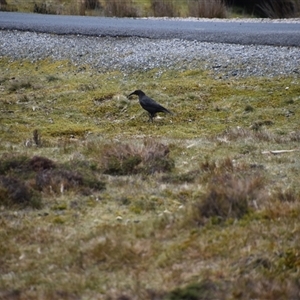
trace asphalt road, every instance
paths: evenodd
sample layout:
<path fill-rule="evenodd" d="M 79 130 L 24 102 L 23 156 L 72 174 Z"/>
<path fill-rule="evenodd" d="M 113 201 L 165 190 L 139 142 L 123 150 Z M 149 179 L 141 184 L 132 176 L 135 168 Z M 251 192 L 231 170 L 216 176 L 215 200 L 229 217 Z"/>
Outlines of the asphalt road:
<path fill-rule="evenodd" d="M 155 39 L 166 39 L 175 38 L 208 42 L 242 44 L 246 45 L 248 44 L 282 46 L 300 46 L 300 22 L 296 23 L 274 22 L 247 22 L 209 21 L 197 20 L 151 19 L 113 18 L 77 16 L 46 15 L 22 13 L 0 12 L 0 30 L 17 30 L 59 34 L 75 34 L 97 36 L 125 37 L 134 36 Z"/>

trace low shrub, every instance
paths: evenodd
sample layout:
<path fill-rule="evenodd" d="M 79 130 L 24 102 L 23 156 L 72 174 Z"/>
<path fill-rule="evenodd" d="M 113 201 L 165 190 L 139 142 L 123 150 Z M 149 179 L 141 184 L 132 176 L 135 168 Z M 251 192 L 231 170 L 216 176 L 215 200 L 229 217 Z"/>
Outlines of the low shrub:
<path fill-rule="evenodd" d="M 45 157 L 37 156 L 30 158 L 23 156 L 3 155 L 0 161 L 0 202 L 7 205 L 14 204 L 30 205 L 36 207 L 40 207 L 41 192 L 63 193 L 70 190 L 80 193 L 84 195 L 88 195 L 95 191 L 99 191 L 105 188 L 105 183 L 101 181 L 97 178 L 97 171 L 90 162 L 73 161 L 63 164 L 59 164 Z"/>
<path fill-rule="evenodd" d="M 36 208 L 41 208 L 41 197 L 23 182 L 20 180 L 10 176 L 6 176 L 0 175 L 0 204 L 7 206 L 19 206 L 23 207 L 30 206 Z"/>
<path fill-rule="evenodd" d="M 50 169 L 54 169 L 56 166 L 56 164 L 51 160 L 47 158 L 38 156 L 34 156 L 28 161 L 28 165 L 33 171 L 37 171 L 36 172 Z"/>
<path fill-rule="evenodd" d="M 104 146 L 101 152 L 101 161 L 100 163 L 104 173 L 112 175 L 124 175 L 137 173 L 137 166 L 141 163 L 142 159 L 140 155 L 135 148 L 127 144 L 112 144 Z"/>
<path fill-rule="evenodd" d="M 23 170 L 25 166 L 28 166 L 29 160 L 30 159 L 26 156 L 16 156 L 9 154 L 3 154 L 0 160 L 0 173 L 1 175 L 5 175 L 10 172 L 16 173 L 17 172 Z"/>
<path fill-rule="evenodd" d="M 141 173 L 146 174 L 152 174 L 156 172 L 170 172 L 174 167 L 174 161 L 169 156 L 169 147 L 163 144 L 148 140 L 141 146 L 135 146 L 121 143 L 113 144 L 106 144 L 102 149 L 100 159 L 100 164 L 104 173 L 112 175 L 125 175 Z"/>
<path fill-rule="evenodd" d="M 141 169 L 143 173 L 152 174 L 158 172 L 169 172 L 173 169 L 175 165 L 174 160 L 169 157 L 170 150 L 169 147 L 161 143 L 158 143 L 153 140 L 146 140 L 143 147 L 141 151 L 142 161 Z"/>
<path fill-rule="evenodd" d="M 264 181 L 262 177 L 257 175 L 255 176 L 245 176 L 244 178 L 234 174 L 225 173 L 216 176 L 212 178 L 208 185 L 207 191 L 197 204 L 198 213 L 198 217 L 202 218 L 203 217 L 207 218 L 214 217 L 221 220 L 225 220 L 229 218 L 239 219 L 249 212 L 249 201 L 256 200 L 260 191 L 264 185 Z"/>
<path fill-rule="evenodd" d="M 197 178 L 205 188 L 203 192 L 195 197 L 195 201 L 191 206 L 191 213 L 188 218 L 187 222 L 194 224 L 204 224 L 206 219 L 212 218 L 217 223 L 230 219 L 239 219 L 251 211 L 251 207 L 256 206 L 256 201 L 262 199 L 264 195 L 266 180 L 262 173 L 263 169 L 253 168 L 251 164 L 235 163 L 228 157 L 219 161 L 205 161 L 201 163 Z"/>
<path fill-rule="evenodd" d="M 46 169 L 36 173 L 35 185 L 38 190 L 46 191 L 50 191 L 58 194 L 66 191 L 73 190 L 82 194 L 87 195 L 91 194 L 94 191 L 99 191 L 105 188 L 105 183 L 99 180 L 98 179 L 93 169 L 86 163 L 84 167 L 80 162 L 72 162 L 67 165 L 59 165 L 53 169 Z"/>

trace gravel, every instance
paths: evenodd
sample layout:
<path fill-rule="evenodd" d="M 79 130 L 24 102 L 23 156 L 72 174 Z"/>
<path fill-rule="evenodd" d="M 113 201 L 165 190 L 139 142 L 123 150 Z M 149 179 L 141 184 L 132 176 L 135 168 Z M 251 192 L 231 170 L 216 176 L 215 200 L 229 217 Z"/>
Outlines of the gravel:
<path fill-rule="evenodd" d="M 8 57 L 13 60 L 22 59 L 27 59 L 33 62 L 47 58 L 55 60 L 69 60 L 77 66 L 90 65 L 100 72 L 119 70 L 125 73 L 156 68 L 182 70 L 199 68 L 209 70 L 216 76 L 222 78 L 256 76 L 300 76 L 300 52 L 298 47 L 282 47 L 212 43 L 182 40 L 178 39 L 169 40 L 140 38 L 136 37 L 125 38 L 93 37 L 70 35 L 57 35 L 40 33 L 2 30 L 0 34 L 0 57 Z"/>

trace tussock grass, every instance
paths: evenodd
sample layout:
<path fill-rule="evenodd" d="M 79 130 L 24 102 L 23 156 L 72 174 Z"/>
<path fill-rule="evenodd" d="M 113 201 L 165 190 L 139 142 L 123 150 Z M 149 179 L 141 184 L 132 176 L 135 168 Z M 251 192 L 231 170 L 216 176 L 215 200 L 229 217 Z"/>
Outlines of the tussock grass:
<path fill-rule="evenodd" d="M 161 143 L 158 143 L 152 140 L 145 140 L 142 145 L 134 145 L 118 143 L 105 144 L 100 151 L 100 166 L 106 174 L 117 175 L 127 175 L 141 173 L 148 174 L 152 174 L 156 172 L 170 172 L 174 167 L 174 161 L 169 158 L 169 147 Z"/>
<path fill-rule="evenodd" d="M 83 299 L 87 298 L 112 299 L 214 299 L 270 299 L 281 298 L 292 299 L 299 294 L 299 249 L 300 239 L 298 221 L 300 211 L 299 166 L 299 77 L 255 78 L 215 79 L 215 75 L 198 69 L 185 71 L 161 70 L 160 77 L 154 76 L 159 70 L 124 75 L 120 72 L 100 73 L 88 67 L 79 71 L 68 62 L 40 61 L 33 63 L 22 61 L 9 62 L 1 57 L 0 64 L 2 70 L 0 96 L 1 100 L 0 163 L 0 297 L 17 297 L 27 299 Z M 137 101 L 128 101 L 125 96 L 138 86 L 176 113 L 171 117 L 162 117 L 151 125 Z M 31 86 L 17 86 L 12 90 L 10 78 L 18 78 L 18 82 L 28 82 L 28 73 Z M 273 154 L 269 150 L 292 150 L 296 151 Z M 97 82 L 107 82 L 102 87 Z"/>
<path fill-rule="evenodd" d="M 131 0 L 120 1 L 116 0 L 106 0 L 105 4 L 105 8 L 104 12 L 105 16 L 125 17 L 138 17 L 138 10 Z"/>
<path fill-rule="evenodd" d="M 216 0 L 210 1 L 204 0 L 192 0 L 188 2 L 189 14 L 189 16 L 195 17 L 206 18 L 226 18 L 226 14 L 227 10 L 226 9 L 225 2 L 222 0 Z"/>
<path fill-rule="evenodd" d="M 161 0 L 163 1 L 155 0 L 151 0 L 151 8 L 153 12 L 153 16 L 156 17 L 177 17 L 179 16 L 179 12 L 177 8 L 176 7 L 175 1 L 166 0 L 168 1 Z"/>

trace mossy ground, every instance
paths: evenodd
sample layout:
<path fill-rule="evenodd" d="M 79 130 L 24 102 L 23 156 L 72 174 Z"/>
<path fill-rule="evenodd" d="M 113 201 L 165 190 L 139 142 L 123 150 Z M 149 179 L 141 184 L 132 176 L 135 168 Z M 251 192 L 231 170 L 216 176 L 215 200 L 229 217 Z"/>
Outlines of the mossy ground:
<path fill-rule="evenodd" d="M 40 208 L 2 204 L 0 215 L 0 296 L 15 299 L 294 299 L 299 294 L 300 238 L 299 216 L 300 210 L 300 174 L 299 151 L 274 154 L 263 152 L 271 150 L 299 150 L 300 132 L 299 113 L 300 77 L 216 79 L 211 73 L 200 70 L 178 71 L 156 70 L 124 74 L 120 72 L 100 73 L 88 66 L 75 67 L 68 61 L 41 61 L 34 63 L 1 58 L 0 67 L 2 71 L 0 79 L 1 122 L 0 127 L 1 178 L 18 176 L 26 187 L 34 189 L 41 199 Z M 126 96 L 138 87 L 172 111 L 174 115 L 162 115 L 152 123 L 147 123 L 148 117 L 135 99 L 128 100 Z M 35 187 L 42 175 L 24 171 L 19 157 L 30 160 L 34 157 L 49 158 L 62 171 L 53 177 L 45 171 L 52 181 L 39 189 Z M 105 157 L 113 156 L 117 160 L 122 176 L 104 173 Z M 69 172 L 77 172 L 91 189 L 83 193 Z M 149 172 L 150 152 L 167 167 Z M 6 186 L 2 184 L 0 191 L 0 200 L 7 196 Z M 126 162 L 115 153 L 126 151 Z M 95 189 L 95 177 L 101 184 L 101 189 Z M 7 167 L 7 162 L 15 159 L 14 166 Z"/>

